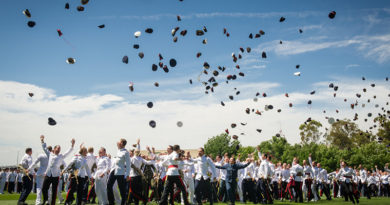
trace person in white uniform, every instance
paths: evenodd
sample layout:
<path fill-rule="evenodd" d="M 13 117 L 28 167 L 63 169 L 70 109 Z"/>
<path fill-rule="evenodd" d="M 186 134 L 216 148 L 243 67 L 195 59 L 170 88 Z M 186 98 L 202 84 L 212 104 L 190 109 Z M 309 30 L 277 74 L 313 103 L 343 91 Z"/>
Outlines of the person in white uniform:
<path fill-rule="evenodd" d="M 42 187 L 45 175 L 45 172 L 47 168 L 48 164 L 48 157 L 45 153 L 41 153 L 37 158 L 31 165 L 29 168 L 29 170 L 33 170 L 37 165 L 39 162 L 39 167 L 34 177 L 36 182 L 35 184 L 36 188 L 36 195 L 37 193 L 36 201 L 36 205 L 40 205 L 42 202 Z M 49 152 L 51 152 L 53 147 L 49 146 L 47 148 Z"/>
<path fill-rule="evenodd" d="M 110 166 L 110 161 L 106 155 L 106 149 L 102 147 L 99 151 L 99 157 L 97 160 L 97 169 L 95 173 L 94 180 L 95 178 L 95 188 L 96 194 L 98 198 L 98 203 L 102 205 L 106 205 L 110 202 L 108 202 L 107 191 L 107 180 L 111 165 Z"/>

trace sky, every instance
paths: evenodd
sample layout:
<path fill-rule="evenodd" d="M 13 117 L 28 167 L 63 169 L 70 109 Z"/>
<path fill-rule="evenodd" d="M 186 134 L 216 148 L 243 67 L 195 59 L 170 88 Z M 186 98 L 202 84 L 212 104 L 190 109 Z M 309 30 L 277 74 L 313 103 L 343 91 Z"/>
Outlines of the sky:
<path fill-rule="evenodd" d="M 33 147 L 33 158 L 42 152 L 38 138 L 42 134 L 46 136 L 49 145 L 61 144 L 66 150 L 71 138 L 75 138 L 77 146 L 81 143 L 98 148 L 103 146 L 114 155 L 116 151 L 115 142 L 124 137 L 132 144 L 140 137 L 143 148 L 146 144 L 164 150 L 168 144 L 179 144 L 184 148 L 195 149 L 204 145 L 208 138 L 224 133 L 228 128 L 231 135 L 238 135 L 243 146 L 257 145 L 279 132 L 291 143 L 300 143 L 299 126 L 309 117 L 323 123 L 322 132 L 330 126 L 326 118 L 352 119 L 356 112 L 360 117 L 356 122 L 362 130 L 367 130 L 372 124 L 372 118 L 365 122 L 368 113 L 380 113 L 382 107 L 388 110 L 390 87 L 385 78 L 390 76 L 390 1 L 285 1 L 183 0 L 138 0 L 90 1 L 83 12 L 76 11 L 81 1 L 73 0 L 59 0 L 21 1 L 3 0 L 0 9 L 0 165 L 14 165 L 21 157 L 26 147 Z M 166 73 L 160 67 L 156 72 L 152 72 L 152 64 L 159 64 L 159 52 L 163 57 L 162 62 L 169 67 L 169 60 L 174 57 L 178 65 Z M 220 74 L 215 78 L 219 85 L 206 95 L 203 83 L 211 77 L 214 70 L 218 70 Z M 226 75 L 242 72 L 246 75 L 226 84 Z M 171 29 L 179 27 L 177 44 L 172 41 Z M 262 115 L 245 114 L 246 108 L 262 111 Z M 255 34 L 262 30 L 266 33 L 259 38 L 248 39 L 250 33 Z M 339 87 L 336 97 L 328 86 L 332 82 Z M 196 36 L 194 32 L 204 27 L 208 28 L 204 36 Z M 47 122 L 49 116 L 57 121 L 57 126 L 49 126 Z M 208 75 L 202 74 L 204 61 L 209 64 Z M 235 63 L 232 59 L 232 53 L 243 56 Z M 76 64 L 66 64 L 68 57 L 76 58 Z M 336 11 L 336 16 L 333 20 L 327 17 L 330 11 Z M 21 12 L 28 8 L 32 16 L 28 18 Z M 36 26 L 32 28 L 27 26 L 27 21 L 36 21 Z M 156 129 L 149 126 L 149 120 L 156 120 Z M 121 63 L 124 55 L 129 57 L 129 64 Z M 274 109 L 265 112 L 265 105 L 273 105 Z M 240 51 L 239 47 L 252 49 L 250 53 Z M 266 93 L 267 97 L 259 96 L 255 102 L 256 93 Z M 129 91 L 129 82 L 134 83 L 134 92 Z M 146 28 L 153 28 L 153 34 L 144 33 Z M 148 101 L 155 103 L 153 109 L 146 106 Z M 139 38 L 134 37 L 135 31 L 142 31 Z M 186 37 L 179 34 L 182 30 L 188 30 Z M 217 66 L 226 67 L 226 72 L 219 71 Z M 357 102 L 358 106 L 351 110 L 350 104 Z M 69 10 L 64 9 L 66 1 L 71 5 Z M 134 49 L 132 44 L 140 44 L 140 49 Z M 138 57 L 139 51 L 146 56 L 142 59 Z M 176 125 L 179 120 L 184 124 L 181 128 Z M 260 57 L 263 51 L 267 53 L 267 58 Z M 57 35 L 57 28 L 63 32 L 62 36 Z M 233 123 L 239 124 L 234 129 L 229 126 Z M 283 22 L 278 22 L 281 16 L 287 19 Z M 230 37 L 222 33 L 225 27 Z M 177 21 L 176 15 L 181 15 L 181 21 Z M 102 30 L 97 27 L 102 24 L 106 25 Z M 202 44 L 202 39 L 207 39 L 207 44 Z M 300 72 L 301 76 L 295 76 L 294 72 Z M 33 97 L 28 96 L 29 92 L 35 93 Z M 356 93 L 360 93 L 363 97 L 357 98 Z M 159 87 L 154 86 L 155 81 L 159 83 Z M 235 100 L 228 99 L 231 94 Z M 196 58 L 198 52 L 203 54 Z"/>

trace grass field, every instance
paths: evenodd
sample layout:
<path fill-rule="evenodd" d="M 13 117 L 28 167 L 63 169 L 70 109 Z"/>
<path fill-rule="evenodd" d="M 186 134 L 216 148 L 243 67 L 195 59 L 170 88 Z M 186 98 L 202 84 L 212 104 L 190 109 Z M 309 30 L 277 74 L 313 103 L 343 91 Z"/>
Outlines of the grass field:
<path fill-rule="evenodd" d="M 2 194 L 4 195 L 0 195 L 0 205 L 16 205 L 19 197 L 19 194 Z M 390 205 L 390 198 L 386 198 L 382 197 L 380 198 L 373 198 L 370 200 L 365 199 L 367 198 L 361 198 L 360 203 L 362 205 L 370 204 L 379 205 Z M 331 205 L 352 204 L 351 202 L 345 202 L 344 199 L 336 198 L 338 199 L 334 199 L 331 201 L 322 200 L 317 202 L 308 202 L 310 203 L 305 202 L 305 204 L 316 204 L 327 205 L 327 204 Z M 30 194 L 26 203 L 33 205 L 35 202 L 36 195 L 34 194 Z M 275 201 L 274 204 L 294 204 L 296 203 L 285 202 Z M 215 203 L 215 205 L 225 205 L 227 204 L 221 203 Z M 149 203 L 150 205 L 154 205 L 156 203 Z M 238 201 L 237 204 L 241 204 Z M 65 196 L 65 193 L 62 194 Z M 246 204 L 250 204 L 252 203 L 248 203 Z"/>

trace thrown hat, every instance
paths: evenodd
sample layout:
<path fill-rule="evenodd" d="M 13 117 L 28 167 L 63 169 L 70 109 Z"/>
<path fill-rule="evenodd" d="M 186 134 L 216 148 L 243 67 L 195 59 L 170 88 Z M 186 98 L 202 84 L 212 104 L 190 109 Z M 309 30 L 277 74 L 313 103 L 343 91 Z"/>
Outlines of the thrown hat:
<path fill-rule="evenodd" d="M 329 18 L 331 19 L 335 18 L 336 14 L 336 12 L 335 11 L 331 11 L 328 15 Z"/>
<path fill-rule="evenodd" d="M 73 58 L 67 58 L 66 62 L 69 64 L 73 64 L 77 61 Z"/>
<path fill-rule="evenodd" d="M 146 31 L 145 32 L 150 34 L 153 33 L 153 29 L 152 28 L 148 28 L 144 30 Z"/>
<path fill-rule="evenodd" d="M 281 17 L 279 21 L 280 22 L 284 22 L 285 21 L 285 17 Z"/>
<path fill-rule="evenodd" d="M 26 17 L 31 18 L 31 14 L 29 10 L 27 9 L 26 9 L 22 12 Z"/>
<path fill-rule="evenodd" d="M 141 36 L 141 31 L 136 31 L 134 34 L 135 38 L 137 38 Z"/>
<path fill-rule="evenodd" d="M 177 64 L 176 60 L 172 58 L 172 60 L 171 58 L 169 62 L 171 67 L 175 67 Z"/>
<path fill-rule="evenodd" d="M 53 118 L 49 117 L 48 119 L 48 123 L 51 127 L 52 126 L 56 125 L 56 122 Z"/>
<path fill-rule="evenodd" d="M 86 9 L 82 6 L 78 6 L 77 9 L 77 11 L 81 12 L 85 10 Z"/>
<path fill-rule="evenodd" d="M 184 124 L 180 121 L 178 121 L 177 124 L 178 127 L 182 127 L 183 125 Z"/>
<path fill-rule="evenodd" d="M 33 21 L 28 21 L 27 25 L 31 28 L 35 26 L 37 24 Z"/>
<path fill-rule="evenodd" d="M 104 28 L 105 26 L 105 24 L 102 24 L 97 27 L 99 28 Z"/>
<path fill-rule="evenodd" d="M 124 56 L 122 59 L 122 62 L 126 64 L 128 64 L 129 61 L 128 56 Z"/>
<path fill-rule="evenodd" d="M 156 126 L 156 122 L 153 120 L 152 119 L 149 123 L 149 126 L 153 128 L 157 127 Z"/>
<path fill-rule="evenodd" d="M 152 108 L 153 106 L 153 102 L 148 102 L 147 105 L 148 108 Z"/>

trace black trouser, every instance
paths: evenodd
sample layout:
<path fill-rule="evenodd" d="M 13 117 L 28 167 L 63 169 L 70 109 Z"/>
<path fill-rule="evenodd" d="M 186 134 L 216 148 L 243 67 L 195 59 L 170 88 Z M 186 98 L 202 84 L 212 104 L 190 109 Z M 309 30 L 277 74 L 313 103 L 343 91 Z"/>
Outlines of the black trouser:
<path fill-rule="evenodd" d="M 166 176 L 166 180 L 164 185 L 164 189 L 162 194 L 161 199 L 159 203 L 160 205 L 164 205 L 168 204 L 168 195 L 173 192 L 174 184 L 176 184 L 176 187 L 181 190 L 184 200 L 184 204 L 186 205 L 190 204 L 188 202 L 186 189 L 179 175 L 176 175 L 172 176 Z"/>
<path fill-rule="evenodd" d="M 94 180 L 90 180 L 91 182 L 91 186 L 87 196 L 87 201 L 90 202 L 95 202 L 96 196 L 95 188 L 95 184 Z M 87 187 L 88 189 L 88 186 Z"/>
<path fill-rule="evenodd" d="M 294 184 L 295 182 L 294 189 L 296 194 L 295 198 L 295 202 L 296 202 L 300 201 L 298 202 L 303 203 L 303 199 L 302 186 L 302 182 L 299 182 L 295 181 Z"/>
<path fill-rule="evenodd" d="M 110 205 L 114 205 L 115 204 L 115 200 L 113 192 L 113 186 L 115 182 L 116 181 L 117 181 L 121 197 L 121 205 L 125 205 L 127 200 L 127 191 L 126 180 L 124 175 L 115 175 L 115 171 L 111 171 L 109 177 L 107 184 L 107 190 L 108 200 Z"/>
<path fill-rule="evenodd" d="M 50 203 L 51 205 L 55 205 L 56 198 L 57 194 L 57 189 L 59 181 L 59 177 L 50 177 L 46 176 L 44 179 L 42 189 L 43 200 L 44 202 L 48 201 L 48 191 L 51 184 L 52 188 L 52 201 Z"/>
<path fill-rule="evenodd" d="M 210 203 L 210 205 L 212 205 L 214 201 L 213 199 L 211 183 L 210 184 L 210 179 L 204 180 L 204 179 L 202 176 L 200 180 L 195 180 L 195 194 L 196 200 L 198 204 L 202 204 L 202 199 L 205 197 L 207 197 Z"/>
<path fill-rule="evenodd" d="M 320 182 L 322 183 L 320 184 L 322 192 L 325 194 L 328 200 L 331 200 L 330 189 L 328 184 L 324 182 Z"/>
<path fill-rule="evenodd" d="M 8 191 L 11 195 L 14 191 L 15 187 L 15 182 L 8 182 Z"/>
<path fill-rule="evenodd" d="M 267 200 L 270 204 L 271 203 L 273 202 L 270 191 L 268 187 L 268 184 L 267 179 L 264 179 L 260 178 L 257 183 L 257 192 L 261 193 L 262 203 L 267 203 Z"/>
<path fill-rule="evenodd" d="M 31 175 L 27 176 L 23 176 L 22 180 L 23 185 L 19 185 L 17 186 L 21 186 L 22 189 L 20 197 L 18 201 L 19 202 L 25 202 L 25 201 L 30 193 L 32 189 L 33 184 L 32 181 L 33 176 Z"/>
<path fill-rule="evenodd" d="M 342 184 L 343 187 L 345 200 L 347 201 L 348 196 L 350 200 L 351 200 L 354 205 L 355 203 L 354 197 L 358 203 L 359 201 L 353 193 L 353 187 L 352 183 L 348 183 L 344 182 Z"/>
<path fill-rule="evenodd" d="M 219 202 L 218 201 L 217 193 L 218 187 L 218 183 L 216 182 L 211 182 L 212 191 L 211 195 L 212 193 L 212 197 L 215 203 Z"/>
<path fill-rule="evenodd" d="M 151 188 L 153 178 L 150 178 L 146 177 L 143 179 L 142 188 L 142 197 L 144 201 L 144 205 L 147 201 L 148 203 L 149 197 L 149 188 Z"/>
<path fill-rule="evenodd" d="M 220 180 L 220 183 L 218 193 L 218 197 L 220 201 L 227 202 L 227 198 L 226 193 L 227 195 L 226 188 L 226 181 L 224 180 Z"/>
<path fill-rule="evenodd" d="M 281 183 L 280 198 L 282 201 L 286 196 L 286 194 L 287 182 L 283 181 Z"/>
<path fill-rule="evenodd" d="M 275 182 L 272 182 L 272 190 L 273 198 L 275 199 L 279 199 L 279 186 L 277 181 L 273 181 Z"/>
<path fill-rule="evenodd" d="M 254 194 L 255 194 L 254 188 L 255 186 L 253 180 L 249 178 L 250 179 L 243 179 L 241 184 L 243 197 L 243 201 L 245 204 L 249 196 L 249 200 L 252 202 L 255 202 L 255 198 Z"/>
<path fill-rule="evenodd" d="M 142 196 L 142 176 L 135 176 L 130 178 L 129 186 L 131 195 L 133 197 L 134 203 L 136 205 L 138 205 L 140 200 L 143 202 L 145 202 L 145 200 Z"/>
<path fill-rule="evenodd" d="M 65 202 L 66 203 L 71 203 L 73 200 L 74 192 L 78 191 L 77 192 L 76 204 L 79 205 L 83 202 L 87 202 L 86 198 L 87 193 L 85 193 L 85 187 L 88 186 L 87 179 L 87 177 L 80 177 L 80 175 L 77 179 L 77 182 L 75 178 L 72 178 L 71 183 L 74 184 L 70 186 L 67 196 L 68 196 Z M 53 192 L 53 194 L 55 193 L 57 192 Z"/>
<path fill-rule="evenodd" d="M 17 192 L 16 190 L 17 193 L 21 193 L 23 185 L 23 181 L 21 182 L 17 182 Z"/>

